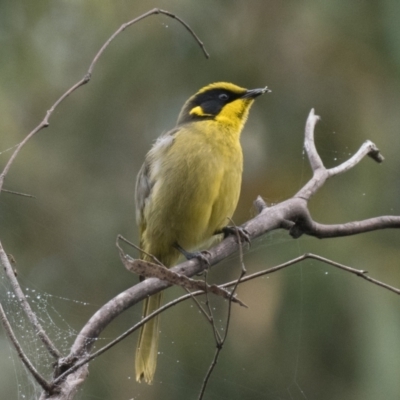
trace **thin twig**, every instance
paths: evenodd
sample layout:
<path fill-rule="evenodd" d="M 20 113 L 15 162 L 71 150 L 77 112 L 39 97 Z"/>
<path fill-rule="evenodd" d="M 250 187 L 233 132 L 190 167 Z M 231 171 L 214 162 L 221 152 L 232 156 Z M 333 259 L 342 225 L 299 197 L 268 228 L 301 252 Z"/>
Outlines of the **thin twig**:
<path fill-rule="evenodd" d="M 231 315 L 232 301 L 230 301 L 228 305 L 228 312 L 227 321 L 225 329 L 225 334 L 223 340 L 223 342 L 225 342 L 228 332 L 230 324 Z M 240 275 L 236 282 L 232 291 L 232 295 L 235 294 L 239 284 L 241 283 L 243 278 L 246 273 L 246 270 L 242 270 Z"/>
<path fill-rule="evenodd" d="M 241 267 L 241 272 L 236 284 L 231 292 L 231 300 L 236 293 L 238 286 L 242 280 L 242 279 L 247 272 L 246 268 L 244 264 L 243 253 L 242 243 L 240 239 L 239 231 L 237 229 L 236 233 L 239 244 L 239 251 Z M 224 343 L 227 337 L 228 332 L 230 324 L 231 314 L 232 305 L 232 301 L 229 301 L 228 308 L 228 313 L 224 336 L 222 341 L 222 345 Z"/>
<path fill-rule="evenodd" d="M 304 215 L 302 219 L 298 222 L 300 230 L 299 235 L 293 229 L 289 232 L 295 238 L 305 233 L 310 236 L 313 236 L 321 239 L 337 237 L 342 237 L 364 233 L 380 229 L 389 229 L 400 228 L 400 216 L 384 216 L 367 219 L 360 221 L 356 221 L 340 224 L 330 224 L 332 225 L 321 224 L 313 221 L 310 215 Z"/>
<path fill-rule="evenodd" d="M 202 384 L 199 395 L 198 400 L 202 400 L 207 386 L 210 378 L 217 364 L 220 355 L 227 337 L 230 325 L 232 308 L 232 299 L 236 292 L 237 288 L 243 277 L 246 273 L 246 270 L 243 259 L 243 251 L 241 238 L 239 232 L 239 230 L 231 218 L 228 218 L 232 224 L 236 229 L 236 234 L 239 245 L 239 250 L 241 269 L 240 277 L 238 278 L 236 283 L 231 293 L 231 298 L 228 305 L 228 311 L 227 318 L 224 331 L 222 338 L 217 330 L 212 317 L 212 325 L 214 333 L 216 345 L 216 350 L 212 361 L 208 369 Z M 209 308 L 210 312 L 212 316 L 212 311 L 210 307 Z"/>
<path fill-rule="evenodd" d="M 117 237 L 116 245 L 121 254 L 125 254 L 123 250 L 119 245 L 119 240 L 120 240 L 126 243 L 140 252 L 146 255 L 150 258 L 157 264 L 165 267 L 155 256 L 147 252 L 132 242 L 123 237 L 122 235 L 118 234 Z"/>
<path fill-rule="evenodd" d="M 318 260 L 332 266 L 343 270 L 353 274 L 366 280 L 376 285 L 400 295 L 400 289 L 396 288 L 378 280 L 367 275 L 368 272 L 364 270 L 359 270 L 336 262 L 320 256 L 316 255 L 312 253 L 307 253 L 289 261 L 276 266 L 270 268 L 247 276 L 241 279 L 240 283 L 244 283 L 262 276 L 270 274 L 278 271 L 293 265 L 304 260 L 309 259 L 313 259 Z M 220 286 L 224 288 L 233 286 L 237 284 L 239 280 L 235 280 L 221 285 Z M 198 292 L 194 292 L 193 295 L 196 296 Z"/>
<path fill-rule="evenodd" d="M 221 351 L 221 347 L 217 345 L 214 355 L 213 359 L 211 363 L 204 379 L 203 382 L 199 395 L 198 400 L 202 400 L 203 397 L 205 393 L 206 388 L 211 375 L 218 361 L 219 356 Z"/>
<path fill-rule="evenodd" d="M 314 138 L 314 129 L 316 124 L 320 118 L 319 116 L 315 115 L 314 109 L 311 109 L 306 123 L 304 147 L 306 152 L 313 172 L 319 169 L 324 167 L 323 163 L 316 149 Z"/>
<path fill-rule="evenodd" d="M 25 366 L 30 372 L 41 387 L 47 392 L 51 392 L 51 386 L 39 373 L 25 354 L 16 337 L 9 322 L 7 317 L 0 302 L 0 319 L 5 330 L 9 338 L 17 352 L 19 357 Z"/>
<path fill-rule="evenodd" d="M 261 196 L 257 196 L 256 200 L 253 203 L 254 207 L 258 213 L 261 213 L 264 209 L 268 208 L 267 204 L 266 203 L 262 198 Z"/>
<path fill-rule="evenodd" d="M 205 304 L 206 304 L 210 321 L 215 341 L 217 345 L 217 348 L 220 344 L 222 339 L 217 329 L 215 322 L 214 314 L 212 310 L 209 295 L 209 291 L 205 289 L 205 294 L 206 300 Z M 209 270 L 207 268 L 204 272 L 204 281 L 207 289 L 208 285 L 207 282 L 208 274 Z"/>
<path fill-rule="evenodd" d="M 49 126 L 49 119 L 56 108 L 71 94 L 77 89 L 90 81 L 94 68 L 100 57 L 112 41 L 124 30 L 134 24 L 152 15 L 163 14 L 171 18 L 175 19 L 185 27 L 199 45 L 203 52 L 206 58 L 210 58 L 205 48 L 203 43 L 187 23 L 186 23 L 176 15 L 164 10 L 157 8 L 155 8 L 126 23 L 122 24 L 104 44 L 96 54 L 90 65 L 88 70 L 84 77 L 67 90 L 52 106 L 46 113 L 44 118 L 37 127 L 32 130 L 17 146 L 0 175 L 0 190 L 1 192 L 5 177 L 18 154 L 22 148 L 33 136 L 44 128 Z"/>
<path fill-rule="evenodd" d="M 239 256 L 241 267 L 243 274 L 241 275 L 243 275 L 247 272 L 244 264 L 243 253 L 243 247 L 239 231 L 239 229 L 232 219 L 232 218 L 228 217 L 229 220 L 235 229 L 235 233 L 239 244 Z M 250 246 L 250 241 L 249 244 Z"/>
<path fill-rule="evenodd" d="M 212 323 L 212 319 L 211 317 L 200 303 L 195 296 L 192 295 L 192 291 L 191 293 L 187 288 L 184 288 L 186 292 L 190 295 L 192 299 L 195 303 L 196 305 L 199 309 L 201 313 L 206 319 L 209 323 Z"/>
<path fill-rule="evenodd" d="M 205 48 L 204 44 L 191 28 L 184 21 L 174 14 L 164 10 L 157 8 L 155 8 L 120 26 L 120 28 L 106 41 L 93 60 L 87 73 L 91 75 L 95 65 L 100 57 L 104 51 L 115 38 L 118 35 L 130 26 L 152 15 L 163 14 L 180 22 L 189 32 L 197 42 L 201 48 L 206 58 L 209 58 L 209 55 Z"/>
<path fill-rule="evenodd" d="M 234 286 L 233 293 L 239 284 L 277 271 L 298 263 L 306 259 L 315 259 L 354 274 L 372 283 L 394 292 L 395 294 L 400 294 L 400 290 L 377 280 L 366 275 L 367 271 L 355 269 L 333 261 L 317 255 L 309 253 L 282 264 L 263 271 L 258 272 L 243 278 L 243 271 L 240 278 L 234 281 L 221 285 L 221 287 L 227 287 Z M 199 400 L 203 398 L 208 381 L 218 361 L 219 356 L 228 333 L 229 323 L 228 319 L 225 335 L 219 345 L 218 344 L 215 352 L 214 357 L 205 377 L 198 399 Z M 228 314 L 228 318 L 230 317 L 230 311 Z M 231 302 L 229 304 L 231 307 Z"/>
<path fill-rule="evenodd" d="M 36 333 L 50 353 L 53 357 L 57 359 L 61 357 L 61 353 L 59 351 L 55 346 L 47 335 L 45 331 L 38 320 L 36 315 L 31 308 L 29 303 L 26 298 L 23 292 L 15 275 L 14 271 L 4 250 L 0 241 L 0 260 L 6 274 L 6 275 L 12 286 L 14 294 L 15 294 L 22 308 L 30 322 L 34 328 Z"/>
<path fill-rule="evenodd" d="M 377 162 L 382 162 L 384 159 L 376 145 L 369 140 L 362 144 L 359 150 L 348 160 L 336 167 L 330 169 L 326 169 L 316 149 L 314 139 L 314 132 L 315 126 L 320 117 L 314 114 L 314 109 L 311 109 L 306 124 L 304 143 L 304 147 L 308 157 L 313 173 L 313 177 L 295 194 L 294 198 L 301 198 L 307 201 L 322 187 L 327 179 L 331 177 L 342 173 L 352 168 L 360 162 L 367 155 L 374 159 Z"/>
<path fill-rule="evenodd" d="M 36 197 L 32 195 L 19 192 L 3 189 L 1 189 L 1 191 L 7 193 L 20 196 L 25 197 L 32 198 L 36 198 Z"/>
<path fill-rule="evenodd" d="M 356 165 L 367 155 L 368 155 L 377 162 L 380 163 L 384 161 L 384 158 L 375 144 L 369 140 L 363 143 L 357 152 L 349 159 L 338 166 L 328 169 L 329 177 L 334 176 L 346 172 L 352 168 Z"/>
<path fill-rule="evenodd" d="M 219 356 L 223 346 L 224 341 L 226 337 L 225 335 L 222 339 L 219 333 L 215 324 L 214 317 L 210 305 L 208 297 L 208 293 L 206 292 L 207 299 L 206 302 L 210 315 L 210 321 L 213 332 L 216 345 L 216 349 L 213 358 L 205 376 L 200 390 L 198 400 L 202 400 L 205 393 L 206 388 L 212 373 L 214 369 L 217 364 Z M 232 303 L 229 301 L 229 305 Z"/>

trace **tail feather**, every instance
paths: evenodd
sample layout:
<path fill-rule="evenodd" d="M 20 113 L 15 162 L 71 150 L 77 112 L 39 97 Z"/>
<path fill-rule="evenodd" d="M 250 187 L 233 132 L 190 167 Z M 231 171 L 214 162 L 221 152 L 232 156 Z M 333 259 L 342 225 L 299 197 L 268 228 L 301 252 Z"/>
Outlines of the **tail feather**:
<path fill-rule="evenodd" d="M 143 380 L 150 385 L 153 380 L 156 368 L 158 351 L 159 333 L 159 316 L 156 316 L 142 326 L 137 345 L 135 363 L 136 375 L 136 379 L 139 383 Z M 143 316 L 145 317 L 160 307 L 162 299 L 162 293 L 158 293 L 152 296 L 151 296 L 144 301 Z"/>

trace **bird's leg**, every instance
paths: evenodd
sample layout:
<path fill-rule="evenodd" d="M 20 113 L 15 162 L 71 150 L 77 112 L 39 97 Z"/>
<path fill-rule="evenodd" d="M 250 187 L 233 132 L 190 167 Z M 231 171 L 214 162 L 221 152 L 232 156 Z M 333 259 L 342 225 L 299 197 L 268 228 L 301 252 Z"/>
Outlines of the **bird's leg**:
<path fill-rule="evenodd" d="M 172 246 L 175 248 L 182 254 L 183 254 L 186 259 L 189 260 L 196 258 L 208 265 L 210 265 L 210 263 L 208 257 L 212 254 L 206 250 L 201 251 L 189 252 L 184 249 L 177 243 L 176 243 Z"/>
<path fill-rule="evenodd" d="M 223 233 L 224 237 L 224 239 L 230 235 L 232 235 L 239 236 L 241 241 L 244 242 L 248 243 L 250 247 L 251 242 L 249 234 L 246 230 L 246 229 L 236 226 L 226 226 L 220 230 L 222 231 L 216 233 Z"/>

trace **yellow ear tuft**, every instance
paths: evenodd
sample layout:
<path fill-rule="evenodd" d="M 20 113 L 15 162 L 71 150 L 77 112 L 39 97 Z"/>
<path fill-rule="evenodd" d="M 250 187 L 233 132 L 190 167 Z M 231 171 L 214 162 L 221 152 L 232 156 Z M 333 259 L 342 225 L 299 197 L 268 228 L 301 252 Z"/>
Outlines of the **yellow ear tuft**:
<path fill-rule="evenodd" d="M 189 113 L 191 115 L 199 116 L 201 117 L 205 117 L 209 116 L 210 117 L 214 117 L 212 116 L 214 115 L 205 113 L 201 106 L 197 106 L 193 108 L 192 108 Z"/>

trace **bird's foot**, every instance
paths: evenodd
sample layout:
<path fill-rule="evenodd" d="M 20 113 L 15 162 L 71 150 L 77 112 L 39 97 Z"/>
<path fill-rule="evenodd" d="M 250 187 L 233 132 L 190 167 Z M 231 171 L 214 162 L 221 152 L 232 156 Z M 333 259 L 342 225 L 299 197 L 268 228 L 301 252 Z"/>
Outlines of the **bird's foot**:
<path fill-rule="evenodd" d="M 224 234 L 224 238 L 228 237 L 230 235 L 235 235 L 236 237 L 238 234 L 241 242 L 245 242 L 249 244 L 249 246 L 251 245 L 251 241 L 249 233 L 245 228 L 243 228 L 235 226 L 227 226 L 223 228 L 222 229 L 222 233 Z"/>
<path fill-rule="evenodd" d="M 188 260 L 197 259 L 204 263 L 208 265 L 210 265 L 209 258 L 211 255 L 210 251 L 205 250 L 201 251 L 189 252 L 182 248 L 179 244 L 175 244 L 174 246 L 180 253 L 184 255 L 184 257 Z"/>

